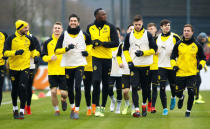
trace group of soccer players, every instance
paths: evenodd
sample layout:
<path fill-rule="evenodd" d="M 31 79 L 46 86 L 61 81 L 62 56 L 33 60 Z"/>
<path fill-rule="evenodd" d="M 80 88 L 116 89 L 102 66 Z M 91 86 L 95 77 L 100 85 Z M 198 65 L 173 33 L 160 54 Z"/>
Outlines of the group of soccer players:
<path fill-rule="evenodd" d="M 102 117 L 104 116 L 108 95 L 111 99 L 110 111 L 119 114 L 127 114 L 129 108 L 132 104 L 132 116 L 134 117 L 147 116 L 147 112 L 156 113 L 155 105 L 157 98 L 157 88 L 160 87 L 160 97 L 163 109 L 162 115 L 168 115 L 166 90 L 167 82 L 169 82 L 171 93 L 170 110 L 174 109 L 176 105 L 176 97 L 178 97 L 178 108 L 181 109 L 185 98 L 183 92 L 187 87 L 188 93 L 187 111 L 184 116 L 189 117 L 193 105 L 196 88 L 196 77 L 200 70 L 205 67 L 205 57 L 202 46 L 196 41 L 193 35 L 193 27 L 189 24 L 184 25 L 182 38 L 172 32 L 170 27 L 171 23 L 166 19 L 160 21 L 160 28 L 163 33 L 157 34 L 157 26 L 153 23 L 149 23 L 146 29 L 143 26 L 143 17 L 137 14 L 133 19 L 132 24 L 128 26 L 124 42 L 120 40 L 120 29 L 116 27 L 107 21 L 107 13 L 101 8 L 94 10 L 95 21 L 87 26 L 86 33 L 80 29 L 80 18 L 75 14 L 69 15 L 69 22 L 68 27 L 63 33 L 63 28 L 61 22 L 56 22 L 53 26 L 51 38 L 44 42 L 42 52 L 36 37 L 29 33 L 29 24 L 25 21 L 20 20 L 16 21 L 16 32 L 7 38 L 5 34 L 3 39 L 4 33 L 1 33 L 1 73 L 4 68 L 5 60 L 8 60 L 12 90 L 11 94 L 13 106 L 13 115 L 15 119 L 24 119 L 24 114 L 31 114 L 30 108 L 32 89 L 32 81 L 34 76 L 36 65 L 39 61 L 39 58 L 48 63 L 48 79 L 50 84 L 52 105 L 55 111 L 54 116 L 60 116 L 59 103 L 57 96 L 57 87 L 61 92 L 61 102 L 63 111 L 67 111 L 67 96 L 70 103 L 70 119 L 79 119 L 79 114 L 81 98 L 81 84 L 83 80 L 87 110 L 87 117 L 93 114 L 97 117 Z M 140 113 L 139 102 L 139 90 L 142 90 L 142 113 Z M 125 101 L 124 110 L 120 110 L 122 100 L 123 96 Z M 129 103 L 129 92 L 132 88 L 132 103 Z M 20 109 L 18 113 L 17 98 L 20 97 Z M 117 100 L 115 99 L 113 89 L 116 85 Z M 102 83 L 102 103 L 100 104 L 101 81 Z M 115 104 L 117 101 L 117 106 L 115 111 Z M 93 90 L 91 93 L 91 86 L 93 86 Z"/>

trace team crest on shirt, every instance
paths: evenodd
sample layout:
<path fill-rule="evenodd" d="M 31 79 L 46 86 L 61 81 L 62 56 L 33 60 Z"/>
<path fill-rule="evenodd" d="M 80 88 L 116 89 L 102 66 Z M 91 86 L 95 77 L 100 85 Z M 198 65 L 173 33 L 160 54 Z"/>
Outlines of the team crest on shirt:
<path fill-rule="evenodd" d="M 191 51 L 194 52 L 196 51 L 196 47 L 194 45 L 191 47 Z"/>
<path fill-rule="evenodd" d="M 94 65 L 94 70 L 97 70 L 97 66 Z"/>

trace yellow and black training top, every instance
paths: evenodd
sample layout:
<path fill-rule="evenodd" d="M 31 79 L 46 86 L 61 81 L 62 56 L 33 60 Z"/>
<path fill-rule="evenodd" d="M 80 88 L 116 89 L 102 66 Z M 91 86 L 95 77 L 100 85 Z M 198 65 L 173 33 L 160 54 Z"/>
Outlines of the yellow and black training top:
<path fill-rule="evenodd" d="M 39 54 L 36 50 L 35 48 L 35 44 L 33 40 L 30 36 L 26 35 L 20 35 L 16 30 L 15 34 L 12 35 L 8 37 L 5 43 L 4 48 L 4 56 L 9 57 L 8 60 L 9 65 L 9 69 L 19 71 L 24 70 L 30 67 L 30 56 L 35 57 L 35 56 L 39 56 Z M 22 55 L 15 55 L 16 51 L 21 49 L 25 51 L 24 52 Z"/>
<path fill-rule="evenodd" d="M 154 40 L 151 34 L 152 33 L 147 32 L 148 44 L 149 50 L 147 50 L 143 51 L 143 56 L 145 56 L 154 55 L 157 50 L 157 45 L 156 45 Z M 132 32 L 130 33 L 129 33 L 126 35 L 124 43 L 123 52 L 125 56 L 127 62 L 132 62 L 132 60 L 129 52 L 130 46 L 130 36 Z M 133 33 L 135 38 L 137 39 L 141 39 L 143 36 L 145 32 L 145 29 L 143 28 L 138 32 L 134 29 Z M 135 65 L 135 67 L 147 67 L 151 65 L 149 65 Z"/>
<path fill-rule="evenodd" d="M 178 66 L 179 70 L 177 71 L 176 76 L 181 77 L 192 76 L 197 74 L 197 68 L 198 64 L 201 64 L 203 68 L 204 67 L 206 62 L 205 60 L 205 56 L 201 44 L 197 42 L 194 38 L 193 36 L 190 40 L 187 40 L 184 38 L 176 43 L 173 49 L 172 54 L 170 58 L 171 58 L 171 63 L 172 67 L 177 66 Z"/>
<path fill-rule="evenodd" d="M 3 58 L 3 52 L 4 44 L 8 36 L 7 35 L 5 32 L 0 32 L 0 66 L 3 66 L 5 64 L 5 60 Z"/>
<path fill-rule="evenodd" d="M 86 51 L 88 52 L 88 56 L 86 57 L 87 63 L 87 65 L 85 65 L 85 71 L 93 71 L 92 68 L 92 63 L 91 48 L 92 44 L 91 46 L 91 40 L 89 34 L 88 34 L 85 32 L 83 32 L 84 39 L 86 44 Z M 58 54 L 64 54 L 66 51 L 65 47 L 63 47 L 64 35 L 64 33 L 59 37 L 58 42 L 55 49 L 55 53 Z M 69 35 L 73 38 L 77 37 L 80 31 L 80 27 L 74 28 L 70 28 L 68 25 L 67 31 Z M 67 69 L 71 69 L 76 68 L 81 66 L 70 66 L 68 67 L 64 67 Z"/>
<path fill-rule="evenodd" d="M 88 25 L 87 29 L 87 33 L 91 36 L 91 40 L 100 40 L 104 44 L 100 46 L 96 46 L 96 47 L 92 49 L 92 56 L 98 58 L 107 59 L 111 59 L 112 57 L 112 49 L 110 48 L 118 47 L 119 43 L 119 40 L 115 26 L 108 22 L 103 22 L 93 21 L 95 22 L 89 25 Z"/>
<path fill-rule="evenodd" d="M 61 67 L 62 54 L 56 55 L 57 58 L 55 61 L 52 61 L 51 59 L 53 55 L 54 57 L 55 53 L 54 51 L 57 44 L 58 38 L 55 37 L 53 33 L 52 36 L 52 37 L 46 41 L 45 42 L 43 46 L 42 57 L 42 58 L 44 62 L 48 62 L 48 75 L 65 75 L 65 71 L 64 67 Z"/>

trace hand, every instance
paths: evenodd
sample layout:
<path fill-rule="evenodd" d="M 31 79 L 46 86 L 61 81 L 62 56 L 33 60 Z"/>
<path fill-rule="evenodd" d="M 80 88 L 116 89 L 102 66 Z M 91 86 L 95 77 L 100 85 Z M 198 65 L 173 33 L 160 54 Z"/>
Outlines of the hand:
<path fill-rule="evenodd" d="M 174 66 L 173 69 L 176 73 L 179 69 L 179 67 L 178 66 Z"/>
<path fill-rule="evenodd" d="M 197 67 L 198 70 L 202 70 L 202 65 L 200 63 Z"/>
<path fill-rule="evenodd" d="M 132 71 L 135 69 L 133 62 L 128 62 L 128 66 L 131 72 Z"/>
<path fill-rule="evenodd" d="M 88 56 L 88 52 L 86 51 L 82 51 L 82 56 L 87 57 Z"/>
<path fill-rule="evenodd" d="M 121 64 L 119 64 L 120 69 L 121 68 L 124 68 L 124 66 L 122 62 Z"/>
<path fill-rule="evenodd" d="M 53 55 L 51 58 L 51 61 L 53 61 L 57 60 L 57 56 Z"/>
<path fill-rule="evenodd" d="M 9 58 L 5 56 L 2 57 L 3 60 L 7 60 Z"/>
<path fill-rule="evenodd" d="M 99 46 L 103 44 L 104 43 L 99 40 L 97 39 L 92 41 L 93 47 L 94 48 L 96 47 L 94 46 Z"/>
<path fill-rule="evenodd" d="M 75 46 L 73 44 L 69 44 L 67 48 L 66 46 L 66 52 L 70 50 L 70 49 L 74 49 Z"/>
<path fill-rule="evenodd" d="M 143 56 L 144 53 L 142 52 L 144 51 L 138 50 L 135 52 L 135 55 L 138 57 Z"/>
<path fill-rule="evenodd" d="M 39 59 L 36 55 L 34 58 L 34 64 L 38 64 L 39 63 Z"/>
<path fill-rule="evenodd" d="M 21 50 L 16 50 L 15 55 L 22 55 L 24 52 L 24 50 L 20 49 Z"/>

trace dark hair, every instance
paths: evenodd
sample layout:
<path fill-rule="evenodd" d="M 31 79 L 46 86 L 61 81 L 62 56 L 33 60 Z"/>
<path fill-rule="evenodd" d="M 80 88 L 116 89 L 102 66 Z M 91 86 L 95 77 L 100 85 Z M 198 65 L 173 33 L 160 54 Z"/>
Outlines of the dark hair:
<path fill-rule="evenodd" d="M 184 28 L 186 27 L 190 27 L 192 31 L 193 32 L 194 32 L 193 28 L 191 24 L 186 24 L 185 23 Z"/>
<path fill-rule="evenodd" d="M 128 27 L 135 26 L 133 24 L 129 24 L 127 27 L 128 30 L 130 28 Z"/>
<path fill-rule="evenodd" d="M 142 16 L 141 15 L 137 15 L 133 18 L 133 22 L 135 22 L 143 20 Z"/>
<path fill-rule="evenodd" d="M 100 10 L 104 10 L 102 8 L 98 8 L 94 11 L 94 15 L 96 18 L 96 16 Z"/>
<path fill-rule="evenodd" d="M 117 28 L 115 29 L 121 33 L 121 29 L 119 27 L 115 27 Z"/>
<path fill-rule="evenodd" d="M 72 17 L 76 17 L 79 23 L 80 19 L 76 14 L 71 14 L 69 17 L 69 22 Z"/>
<path fill-rule="evenodd" d="M 147 28 L 154 26 L 157 27 L 156 24 L 151 22 L 152 23 L 148 23 Z"/>
<path fill-rule="evenodd" d="M 168 21 L 170 20 L 164 19 L 160 21 L 160 26 L 166 25 L 167 24 L 172 22 Z"/>

